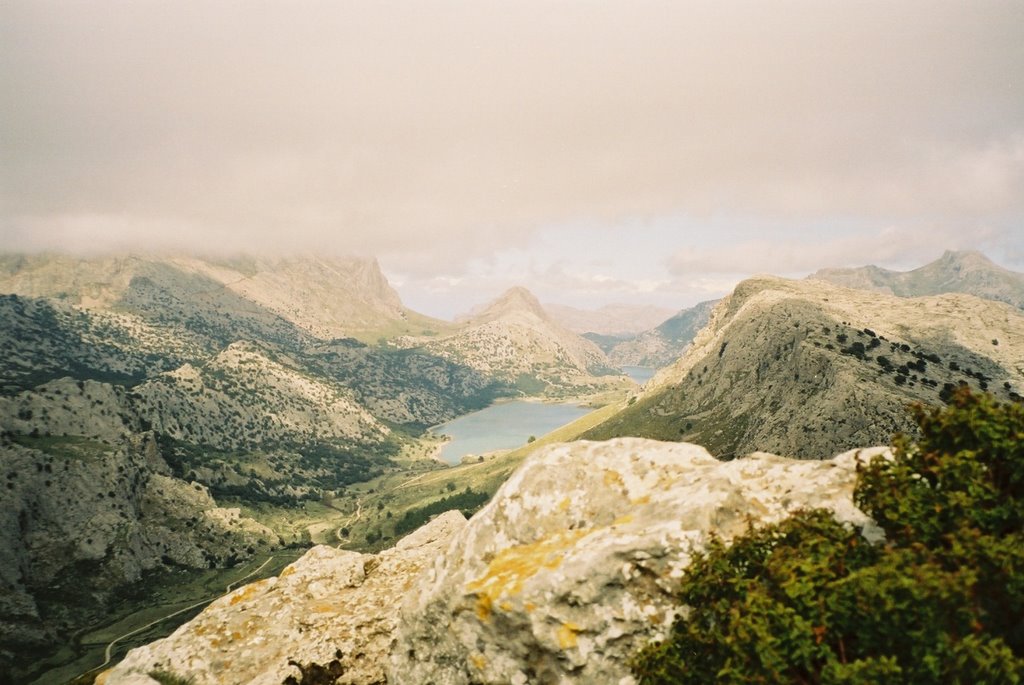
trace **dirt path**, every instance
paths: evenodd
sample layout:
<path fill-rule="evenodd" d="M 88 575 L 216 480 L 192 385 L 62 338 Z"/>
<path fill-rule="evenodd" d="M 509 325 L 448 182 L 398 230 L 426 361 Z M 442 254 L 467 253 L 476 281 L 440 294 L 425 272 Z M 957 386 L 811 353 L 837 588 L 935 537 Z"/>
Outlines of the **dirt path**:
<path fill-rule="evenodd" d="M 340 526 L 335 530 L 336 537 L 339 541 L 339 545 L 336 547 L 340 548 L 342 544 L 345 544 L 346 538 L 342 536 L 342 529 L 361 519 L 361 500 L 357 500 L 357 509 L 354 515 L 349 518 Z"/>

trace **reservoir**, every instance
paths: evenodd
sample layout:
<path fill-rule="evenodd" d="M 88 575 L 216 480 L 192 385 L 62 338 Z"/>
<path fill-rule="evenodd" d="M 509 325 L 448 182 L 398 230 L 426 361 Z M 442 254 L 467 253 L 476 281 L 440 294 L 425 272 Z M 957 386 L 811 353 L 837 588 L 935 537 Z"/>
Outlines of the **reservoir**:
<path fill-rule="evenodd" d="M 642 385 L 652 378 L 657 369 L 651 367 L 633 366 L 623 366 L 622 369 L 623 373 L 637 383 Z"/>
<path fill-rule="evenodd" d="M 511 449 L 525 445 L 530 435 L 539 437 L 592 411 L 592 409 L 571 404 L 559 404 L 519 401 L 497 403 L 485 409 L 463 416 L 430 429 L 432 433 L 448 435 L 453 439 L 442 447 L 440 457 L 450 464 L 458 464 L 464 455 L 477 455 L 499 449 Z"/>

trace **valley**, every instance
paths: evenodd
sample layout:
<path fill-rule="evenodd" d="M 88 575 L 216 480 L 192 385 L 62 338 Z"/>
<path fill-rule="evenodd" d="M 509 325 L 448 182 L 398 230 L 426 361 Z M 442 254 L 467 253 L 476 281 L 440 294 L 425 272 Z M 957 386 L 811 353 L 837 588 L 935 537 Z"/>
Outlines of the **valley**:
<path fill-rule="evenodd" d="M 929 276 L 944 292 L 917 298 L 848 287 L 818 278 L 796 281 L 771 277 L 746 279 L 727 297 L 685 309 L 648 328 L 654 309 L 631 330 L 623 329 L 623 308 L 593 318 L 562 310 L 572 325 L 602 328 L 579 335 L 523 288 L 514 288 L 453 323 L 436 321 L 406 309 L 372 260 L 206 260 L 193 257 L 80 259 L 12 256 L 0 261 L 5 354 L 0 367 L 0 443 L 7 503 L 0 535 L 0 577 L 10 590 L 1 604 L 0 657 L 19 682 L 55 682 L 100 667 L 114 638 L 110 657 L 167 635 L 236 582 L 277 576 L 314 544 L 347 553 L 384 554 L 440 514 L 455 510 L 468 518 L 483 508 L 524 462 L 562 443 L 637 438 L 701 444 L 720 461 L 765 451 L 812 461 L 854 448 L 888 443 L 893 434 L 916 430 L 905 406 L 912 401 L 941 405 L 962 385 L 1016 402 L 1024 388 L 1024 312 L 1008 303 L 963 293 L 955 274 L 972 273 L 971 282 L 1003 283 L 978 274 L 978 259 L 945 257 Z"/>

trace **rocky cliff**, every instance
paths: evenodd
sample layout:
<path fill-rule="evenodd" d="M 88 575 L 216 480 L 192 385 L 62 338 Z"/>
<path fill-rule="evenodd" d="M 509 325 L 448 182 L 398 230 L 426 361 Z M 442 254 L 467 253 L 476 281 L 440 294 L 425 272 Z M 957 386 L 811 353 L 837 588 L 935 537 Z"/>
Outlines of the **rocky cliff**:
<path fill-rule="evenodd" d="M 152 683 L 146 673 L 166 669 L 194 679 L 196 685 L 228 684 L 277 685 L 289 674 L 299 679 L 299 667 L 287 665 L 290 659 L 308 668 L 312 661 L 335 673 L 338 683 L 446 684 L 551 683 L 630 684 L 627 659 L 641 644 L 664 635 L 674 616 L 674 589 L 691 557 L 713 535 L 727 539 L 751 526 L 774 521 L 801 507 L 825 507 L 875 541 L 878 531 L 851 502 L 856 463 L 886 453 L 884 448 L 856 451 L 823 461 L 797 461 L 760 453 L 725 464 L 695 445 L 624 439 L 603 443 L 584 442 L 554 445 L 530 457 L 482 510 L 464 525 L 455 514 L 446 514 L 375 558 L 323 548 L 314 549 L 277 579 L 244 587 L 222 598 L 171 637 L 135 651 L 97 682 L 108 685 Z"/>
<path fill-rule="evenodd" d="M 220 509 L 203 486 L 173 478 L 152 434 L 126 435 L 120 438 L 46 437 L 4 434 L 0 442 L 0 456 L 3 466 L 3 506 L 0 510 L 0 580 L 4 588 L 0 601 L 0 665 L 9 666 L 12 658 L 24 659 L 34 651 L 52 649 L 65 632 L 102 615 L 104 606 L 126 585 L 138 581 L 146 571 L 167 567 L 210 568 L 281 544 L 274 532 L 240 514 L 238 509 Z"/>
<path fill-rule="evenodd" d="M 888 443 L 894 433 L 917 430 L 904 407 L 910 402 L 937 403 L 961 382 L 1004 398 L 1018 397 L 1024 384 L 1024 314 L 1009 305 L 965 295 L 906 298 L 840 287 L 820 281 L 757 277 L 743 282 L 716 307 L 710 321 L 678 362 L 659 374 L 619 412 L 582 436 L 596 440 L 625 435 L 700 442 L 717 455 L 731 456 L 757 450 L 810 458 L 865 444 Z"/>
<path fill-rule="evenodd" d="M 247 335 L 227 335 L 218 342 L 225 344 L 241 337 L 288 340 L 300 333 L 323 339 L 369 334 L 398 325 L 428 327 L 440 323 L 406 310 L 374 259 L 340 258 L 253 259 L 216 260 L 187 256 L 116 256 L 86 259 L 57 255 L 12 255 L 0 257 L 0 292 L 57 299 L 87 309 L 101 311 L 120 310 L 167 322 L 202 317 L 213 336 L 225 333 L 224 323 L 249 330 Z M 153 304 L 161 304 L 162 312 L 157 311 Z"/>

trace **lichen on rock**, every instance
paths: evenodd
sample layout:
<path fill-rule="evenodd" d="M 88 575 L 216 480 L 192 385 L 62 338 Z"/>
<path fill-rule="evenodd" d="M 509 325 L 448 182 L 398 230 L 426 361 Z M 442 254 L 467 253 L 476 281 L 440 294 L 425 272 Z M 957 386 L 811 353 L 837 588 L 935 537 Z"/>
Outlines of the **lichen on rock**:
<path fill-rule="evenodd" d="M 692 553 L 714 535 L 728 539 L 753 525 L 776 521 L 799 508 L 826 507 L 840 519 L 873 532 L 869 519 L 851 502 L 856 460 L 884 453 L 885 448 L 854 451 L 826 461 L 798 461 L 761 453 L 731 462 L 719 462 L 699 446 L 629 438 L 600 443 L 582 442 L 552 446 L 531 457 L 469 524 L 406 597 L 388 666 L 389 682 L 464 685 L 471 683 L 632 683 L 627 660 L 640 645 L 663 636 L 675 617 L 673 594 Z"/>

